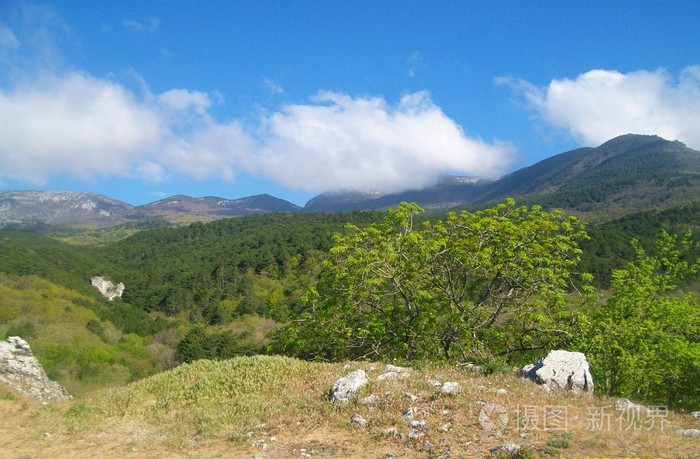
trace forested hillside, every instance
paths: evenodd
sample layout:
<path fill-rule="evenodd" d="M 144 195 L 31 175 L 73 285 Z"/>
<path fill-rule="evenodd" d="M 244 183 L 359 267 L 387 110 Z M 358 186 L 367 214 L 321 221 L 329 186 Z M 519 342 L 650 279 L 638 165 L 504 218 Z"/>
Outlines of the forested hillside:
<path fill-rule="evenodd" d="M 661 211 L 646 211 L 609 222 L 584 226 L 576 217 L 507 203 L 485 211 L 449 214 L 410 212 L 410 219 L 392 222 L 384 212 L 356 212 L 340 214 L 286 213 L 247 216 L 177 227 L 146 229 L 117 241 L 99 245 L 74 245 L 40 234 L 0 231 L 0 271 L 4 288 L 0 303 L 0 335 L 19 334 L 38 344 L 37 353 L 60 382 L 75 388 L 133 380 L 155 370 L 203 358 L 220 358 L 273 352 L 327 359 L 356 358 L 365 355 L 403 359 L 477 359 L 491 369 L 533 357 L 549 346 L 583 346 L 571 340 L 586 323 L 588 311 L 599 311 L 594 299 L 608 297 L 616 269 L 622 273 L 645 249 L 652 258 L 676 243 L 667 243 L 665 249 L 656 242 L 662 229 L 679 239 L 689 230 L 694 234 L 678 255 L 677 267 L 685 274 L 672 282 L 692 291 L 697 285 L 697 271 L 689 268 L 698 256 L 700 205 L 696 202 Z M 351 301 L 362 303 L 372 296 L 377 305 L 391 304 L 391 298 L 403 297 L 408 312 L 415 306 L 443 313 L 403 317 L 395 305 L 376 321 L 331 310 L 322 313 L 317 307 L 348 307 Z M 96 274 L 127 285 L 123 297 L 108 302 L 88 282 Z M 63 339 L 46 328 L 46 316 L 66 315 Z M 450 316 L 470 304 L 486 309 L 455 321 Z M 321 337 L 344 322 L 352 334 Z M 554 335 L 528 332 L 531 327 L 557 330 Z M 598 289 L 599 295 L 575 299 L 590 288 Z M 18 308 L 18 297 L 37 305 Z M 686 406 L 692 395 L 673 402 Z M 83 343 L 80 351 L 69 351 L 75 343 Z M 402 344 L 401 332 L 414 337 Z M 606 312 L 601 308 L 596 320 L 604 320 Z M 664 295 L 668 286 L 659 286 L 659 298 Z M 371 338 L 379 348 L 366 348 Z M 395 350 L 373 354 L 381 347 Z M 404 258 L 402 267 L 390 267 Z M 592 273 L 591 285 L 583 273 Z M 306 329 L 293 328 L 304 321 Z M 657 386 L 654 398 L 663 395 Z"/>

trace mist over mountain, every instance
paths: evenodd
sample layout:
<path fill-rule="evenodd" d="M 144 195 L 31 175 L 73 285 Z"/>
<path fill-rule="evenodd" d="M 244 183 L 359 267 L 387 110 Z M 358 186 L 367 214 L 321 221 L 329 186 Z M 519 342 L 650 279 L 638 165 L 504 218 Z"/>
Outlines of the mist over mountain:
<path fill-rule="evenodd" d="M 415 202 L 427 209 L 449 209 L 463 207 L 483 207 L 507 197 L 513 197 L 520 202 L 565 210 L 591 220 L 604 220 L 650 209 L 659 210 L 696 201 L 700 195 L 700 153 L 677 141 L 669 141 L 656 136 L 628 134 L 614 138 L 595 148 L 587 147 L 562 153 L 494 180 L 447 176 L 431 187 L 390 194 L 351 190 L 346 192 L 323 193 L 308 201 L 303 208 L 284 200 L 265 194 L 237 199 L 214 197 L 193 197 L 178 195 L 140 206 L 134 206 L 99 194 L 50 191 L 12 191 L 0 193 L 0 227 L 19 229 L 44 225 L 79 227 L 106 227 L 128 222 L 158 219 L 178 223 L 193 221 L 205 221 L 234 216 L 275 212 L 334 212 L 385 209 L 404 201 Z"/>

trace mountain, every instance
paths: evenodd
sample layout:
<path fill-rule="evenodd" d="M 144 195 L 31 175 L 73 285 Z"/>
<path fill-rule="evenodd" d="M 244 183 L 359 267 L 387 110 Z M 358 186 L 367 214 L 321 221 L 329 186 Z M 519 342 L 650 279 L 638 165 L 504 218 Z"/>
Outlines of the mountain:
<path fill-rule="evenodd" d="M 661 210 L 698 201 L 700 194 L 700 153 L 677 141 L 669 141 L 656 136 L 629 134 L 617 137 L 597 147 L 580 148 L 554 156 L 500 178 L 491 180 L 446 176 L 432 187 L 384 195 L 365 191 L 324 193 L 312 199 L 302 208 L 284 200 L 266 194 L 237 199 L 214 197 L 195 198 L 179 195 L 137 207 L 100 195 L 84 193 L 23 191 L 0 192 L 0 228 L 23 229 L 36 229 L 46 225 L 82 227 L 105 227 L 127 222 L 158 219 L 177 223 L 212 220 L 227 217 L 275 212 L 335 212 L 385 209 L 406 201 L 416 202 L 426 209 L 482 208 L 510 196 L 523 204 L 540 204 L 547 208 L 560 208 L 590 221 L 604 221 L 647 210 Z"/>
<path fill-rule="evenodd" d="M 58 226 L 80 228 L 96 228 L 107 227 L 128 222 L 158 219 L 176 223 L 196 221 L 207 221 L 226 217 L 275 212 L 292 212 L 301 211 L 300 207 L 281 199 L 266 194 L 231 200 L 217 197 L 194 198 L 181 195 L 171 197 L 138 207 L 98 194 L 58 191 L 9 191 L 0 193 L 0 229 L 35 230 L 44 229 L 48 226 Z"/>
<path fill-rule="evenodd" d="M 265 194 L 232 200 L 218 197 L 210 197 L 194 198 L 182 195 L 174 196 L 135 208 L 134 215 L 143 218 L 161 217 L 171 221 L 213 219 L 243 215 L 276 212 L 292 212 L 301 211 L 300 207 L 281 199 Z"/>
<path fill-rule="evenodd" d="M 695 201 L 700 197 L 700 152 L 689 148 L 679 141 L 668 141 L 656 136 L 645 136 L 628 134 L 613 139 L 595 148 L 581 148 L 549 158 L 529 167 L 521 169 L 488 185 L 477 199 L 471 203 L 486 203 L 512 196 L 523 202 L 541 204 L 546 207 L 555 207 L 593 219 L 609 219 L 649 209 L 663 209 Z"/>
<path fill-rule="evenodd" d="M 311 207 L 315 210 L 328 211 L 389 208 L 403 201 L 413 201 L 428 209 L 437 209 L 467 207 L 483 207 L 511 196 L 520 203 L 539 204 L 577 214 L 589 220 L 606 220 L 649 209 L 664 209 L 696 201 L 700 195 L 700 152 L 686 147 L 682 142 L 665 140 L 660 137 L 628 134 L 613 139 L 595 148 L 586 147 L 559 154 L 495 180 L 481 181 L 459 178 L 445 179 L 433 187 L 386 195 L 374 195 L 364 200 L 357 194 L 326 194 L 312 200 L 305 208 Z"/>
<path fill-rule="evenodd" d="M 124 222 L 135 206 L 98 194 L 55 191 L 9 191 L 0 193 L 0 228 L 25 229 L 45 225 L 68 226 L 78 223 L 82 226 L 94 226 L 101 227 L 110 226 Z"/>
<path fill-rule="evenodd" d="M 357 210 L 372 210 L 389 208 L 401 202 L 416 202 L 426 209 L 441 209 L 452 208 L 474 200 L 482 192 L 482 188 L 490 180 L 469 177 L 445 176 L 435 185 L 424 189 L 407 191 L 383 195 L 378 193 L 353 191 L 345 192 L 334 192 L 324 193 L 310 200 L 304 207 L 304 211 L 335 212 Z"/>

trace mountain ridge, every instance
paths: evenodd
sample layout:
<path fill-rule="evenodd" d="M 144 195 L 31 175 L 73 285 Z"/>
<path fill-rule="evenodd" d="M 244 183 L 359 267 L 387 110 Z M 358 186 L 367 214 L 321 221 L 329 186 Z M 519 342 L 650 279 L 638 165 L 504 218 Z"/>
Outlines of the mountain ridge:
<path fill-rule="evenodd" d="M 429 210 L 443 210 L 467 207 L 483 207 L 507 197 L 513 197 L 521 202 L 557 208 L 592 219 L 612 218 L 649 208 L 661 209 L 682 203 L 695 201 L 700 194 L 700 153 L 677 141 L 669 141 L 657 136 L 626 134 L 610 140 L 597 147 L 584 147 L 561 153 L 493 180 L 465 177 L 445 176 L 436 185 L 427 188 L 387 194 L 362 191 L 330 192 L 320 194 L 310 200 L 302 207 L 267 194 L 231 199 L 213 196 L 197 197 L 177 195 L 139 206 L 134 206 L 100 194 L 54 191 L 0 191 L 0 228 L 20 229 L 42 225 L 106 227 L 128 222 L 147 220 L 165 220 L 173 224 L 271 212 L 337 212 L 359 210 L 380 210 L 394 206 L 403 201 L 412 201 Z"/>

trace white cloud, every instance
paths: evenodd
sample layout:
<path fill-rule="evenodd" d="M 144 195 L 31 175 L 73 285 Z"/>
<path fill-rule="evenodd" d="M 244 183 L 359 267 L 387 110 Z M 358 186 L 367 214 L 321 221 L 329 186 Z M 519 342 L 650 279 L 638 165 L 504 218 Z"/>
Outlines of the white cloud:
<path fill-rule="evenodd" d="M 128 29 L 138 32 L 147 32 L 154 33 L 157 31 L 160 24 L 160 18 L 152 16 L 139 21 L 127 19 L 123 21 L 123 26 Z"/>
<path fill-rule="evenodd" d="M 261 172 L 285 185 L 310 191 L 340 190 L 361 188 L 389 192 L 421 187 L 433 183 L 440 174 L 446 171 L 473 175 L 490 176 L 502 173 L 512 158 L 513 150 L 511 146 L 503 144 L 490 145 L 477 139 L 468 138 L 458 124 L 444 114 L 432 101 L 427 91 L 405 95 L 396 106 L 390 106 L 383 98 L 356 98 L 333 92 L 321 92 L 310 105 L 288 105 L 266 119 L 265 145 L 258 153 L 257 164 Z"/>
<path fill-rule="evenodd" d="M 141 106 L 128 91 L 116 84 L 79 74 L 71 74 L 64 78 L 48 77 L 29 85 L 18 88 L 13 91 L 0 91 L 0 174 L 15 179 L 41 184 L 51 176 L 63 173 L 84 178 L 94 175 L 125 175 L 139 160 L 140 153 L 154 146 L 162 132 L 158 115 Z"/>
<path fill-rule="evenodd" d="M 264 81 L 265 86 L 274 94 L 283 94 L 284 92 L 284 88 L 278 83 L 270 79 L 265 78 Z"/>
<path fill-rule="evenodd" d="M 700 66 L 692 66 L 683 70 L 677 79 L 664 70 L 650 72 L 644 70 L 626 73 L 608 70 L 592 70 L 573 79 L 552 80 L 548 86 L 543 88 L 521 80 L 501 79 L 496 81 L 508 84 L 524 96 L 530 108 L 549 124 L 567 130 L 574 138 L 588 145 L 595 145 L 621 134 L 631 133 L 659 135 L 670 140 L 680 140 L 694 148 L 700 147 Z"/>
<path fill-rule="evenodd" d="M 239 119 L 219 123 L 209 113 L 215 95 L 183 89 L 174 89 L 154 95 L 144 86 L 142 98 L 115 82 L 77 73 L 25 81 L 11 90 L 0 90 L 0 177 L 39 185 L 53 177 L 68 176 L 89 180 L 112 176 L 137 178 L 151 182 L 161 182 L 180 178 L 233 180 L 241 172 L 261 175 L 293 188 L 317 192 L 344 189 L 370 189 L 388 192 L 418 187 L 433 183 L 442 172 L 489 176 L 501 174 L 510 162 L 513 148 L 504 144 L 490 144 L 466 136 L 459 125 L 443 113 L 426 92 L 407 94 L 394 106 L 379 98 L 357 98 L 334 92 L 322 92 L 308 104 L 288 105 L 262 119 L 260 126 L 245 127 Z"/>

